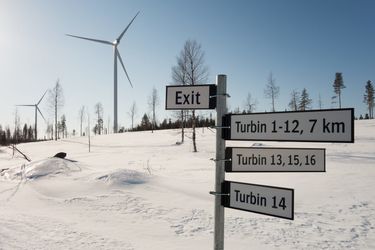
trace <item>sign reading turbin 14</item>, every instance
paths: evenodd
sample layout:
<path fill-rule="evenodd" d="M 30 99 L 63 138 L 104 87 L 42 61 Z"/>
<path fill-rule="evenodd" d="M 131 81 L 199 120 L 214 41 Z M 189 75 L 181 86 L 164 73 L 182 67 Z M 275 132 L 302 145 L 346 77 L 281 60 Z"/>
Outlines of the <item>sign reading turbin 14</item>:
<path fill-rule="evenodd" d="M 213 84 L 208 84 L 206 85 L 178 85 L 166 86 L 166 110 L 171 110 L 194 109 L 216 109 L 216 93 L 217 87 Z"/>
<path fill-rule="evenodd" d="M 231 127 L 228 129 L 223 128 L 223 138 L 227 140 L 246 140 L 269 141 L 292 141 L 315 142 L 323 142 L 354 143 L 354 108 L 348 108 L 346 109 L 310 110 L 306 111 L 284 112 L 259 113 L 245 114 L 227 114 L 224 118 L 223 126 Z"/>
<path fill-rule="evenodd" d="M 225 207 L 258 213 L 293 220 L 294 218 L 294 190 L 287 188 L 269 186 L 236 182 L 228 181 L 223 182 L 223 192 L 230 194 L 222 197 L 222 205 Z"/>

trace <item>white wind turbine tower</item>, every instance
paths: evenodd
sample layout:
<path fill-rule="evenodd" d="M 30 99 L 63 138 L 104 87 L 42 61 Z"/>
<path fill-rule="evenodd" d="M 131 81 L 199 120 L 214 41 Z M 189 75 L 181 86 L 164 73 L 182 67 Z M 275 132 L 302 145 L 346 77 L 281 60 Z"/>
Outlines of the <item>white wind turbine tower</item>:
<path fill-rule="evenodd" d="M 138 12 L 119 36 L 113 42 L 84 37 L 74 35 L 66 34 L 68 36 L 91 41 L 105 44 L 110 45 L 113 47 L 114 55 L 114 133 L 117 133 L 118 129 L 117 106 L 117 95 L 118 97 L 117 90 L 117 60 L 118 58 L 129 82 L 132 88 L 133 86 L 123 63 L 122 59 L 117 47 L 118 47 L 123 36 L 130 26 L 139 13 L 140 12 Z"/>
<path fill-rule="evenodd" d="M 46 121 L 38 106 L 44 97 L 47 92 L 47 90 L 36 104 L 22 105 L 15 105 L 18 106 L 26 106 L 35 107 L 35 128 L 34 126 L 35 134 L 35 139 L 36 141 L 38 137 L 37 136 L 37 112 L 39 112 L 43 119 Z"/>

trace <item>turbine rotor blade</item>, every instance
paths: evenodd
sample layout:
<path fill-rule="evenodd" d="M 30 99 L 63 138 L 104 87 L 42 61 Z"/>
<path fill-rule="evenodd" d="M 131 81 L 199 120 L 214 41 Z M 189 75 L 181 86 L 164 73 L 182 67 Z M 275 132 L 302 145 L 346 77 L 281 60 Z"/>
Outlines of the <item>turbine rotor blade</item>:
<path fill-rule="evenodd" d="M 37 109 L 40 114 L 44 120 L 46 122 L 47 122 L 40 110 L 38 106 L 36 106 Z"/>
<path fill-rule="evenodd" d="M 39 105 L 42 100 L 47 92 L 48 91 L 47 89 L 39 101 L 36 105 Z"/>
<path fill-rule="evenodd" d="M 105 44 L 112 45 L 114 44 L 108 41 L 96 39 L 84 37 L 74 35 L 66 34 L 68 36 L 81 39 L 87 40 L 95 42 L 103 43 Z"/>
<path fill-rule="evenodd" d="M 118 50 L 117 49 L 116 47 L 116 52 L 118 53 L 116 53 L 123 69 L 127 77 L 127 79 L 128 79 L 131 86 L 133 89 L 133 86 L 128 74 L 123 63 L 121 56 Z"/>
<path fill-rule="evenodd" d="M 15 105 L 18 106 L 30 106 L 34 107 L 36 105 Z"/>
<path fill-rule="evenodd" d="M 136 15 L 135 15 L 131 21 L 124 30 L 119 36 L 117 39 L 118 43 L 119 43 L 123 36 L 130 26 L 134 20 L 140 12 L 139 10 Z"/>

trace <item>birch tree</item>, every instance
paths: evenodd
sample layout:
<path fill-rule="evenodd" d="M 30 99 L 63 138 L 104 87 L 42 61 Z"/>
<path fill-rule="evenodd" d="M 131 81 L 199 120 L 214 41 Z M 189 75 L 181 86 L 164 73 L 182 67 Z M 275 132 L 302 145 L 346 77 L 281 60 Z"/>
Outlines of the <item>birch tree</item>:
<path fill-rule="evenodd" d="M 80 127 L 80 136 L 84 135 L 83 134 L 82 130 L 83 124 L 83 122 L 85 118 L 85 106 L 82 106 L 79 110 Z"/>
<path fill-rule="evenodd" d="M 48 104 L 50 109 L 54 115 L 55 135 L 55 140 L 59 139 L 58 138 L 58 114 L 64 105 L 64 99 L 63 90 L 59 80 L 58 78 L 57 80 L 54 87 L 49 92 Z"/>
<path fill-rule="evenodd" d="M 133 102 L 128 113 L 129 117 L 130 115 L 131 121 L 131 128 L 133 131 L 134 127 L 134 119 L 136 115 L 137 111 L 137 108 L 136 103 L 134 100 Z"/>
<path fill-rule="evenodd" d="M 202 84 L 206 83 L 208 76 L 208 69 L 205 65 L 204 58 L 204 53 L 200 45 L 197 41 L 193 40 L 187 40 L 184 45 L 184 47 L 177 58 L 177 65 L 172 70 L 172 77 L 176 74 L 180 75 L 181 79 L 184 79 L 185 84 L 189 85 L 193 85 Z M 192 131 L 193 151 L 197 153 L 196 136 L 196 119 L 195 110 L 192 110 Z"/>
<path fill-rule="evenodd" d="M 152 133 L 156 127 L 156 108 L 159 104 L 159 99 L 157 91 L 158 90 L 154 87 L 152 90 L 151 95 L 149 97 L 149 101 L 148 103 L 152 113 L 152 124 L 151 129 L 152 127 Z"/>
<path fill-rule="evenodd" d="M 246 112 L 249 113 L 253 113 L 255 111 L 257 103 L 258 103 L 256 99 L 252 98 L 252 97 L 251 93 L 248 93 L 248 94 L 245 101 L 244 106 Z"/>
<path fill-rule="evenodd" d="M 265 97 L 271 99 L 272 103 L 272 112 L 275 112 L 275 99 L 277 99 L 279 95 L 279 87 L 275 85 L 276 80 L 275 79 L 273 76 L 272 72 L 271 71 L 269 78 L 268 77 L 268 82 L 264 91 Z"/>

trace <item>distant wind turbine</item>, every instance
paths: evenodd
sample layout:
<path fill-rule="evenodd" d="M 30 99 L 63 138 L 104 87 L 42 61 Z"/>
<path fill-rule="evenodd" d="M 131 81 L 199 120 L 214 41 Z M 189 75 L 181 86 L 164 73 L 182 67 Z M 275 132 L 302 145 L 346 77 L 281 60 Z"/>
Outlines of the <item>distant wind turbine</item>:
<path fill-rule="evenodd" d="M 118 97 L 117 90 L 117 59 L 120 59 L 119 60 L 128 80 L 132 88 L 133 86 L 123 63 L 121 56 L 117 48 L 123 36 L 130 26 L 139 13 L 140 12 L 138 12 L 119 36 L 113 42 L 102 40 L 95 39 L 84 37 L 73 35 L 67 34 L 65 35 L 70 36 L 76 38 L 83 39 L 91 41 L 105 44 L 110 45 L 113 47 L 114 53 L 114 133 L 117 133 L 118 129 L 117 102 L 117 95 Z"/>
<path fill-rule="evenodd" d="M 44 120 L 45 121 L 46 121 L 38 106 L 44 97 L 47 92 L 47 90 L 36 104 L 22 105 L 15 105 L 18 106 L 26 106 L 35 107 L 35 128 L 34 126 L 35 132 L 35 139 L 36 141 L 38 137 L 37 136 L 37 113 L 38 111 Z"/>

